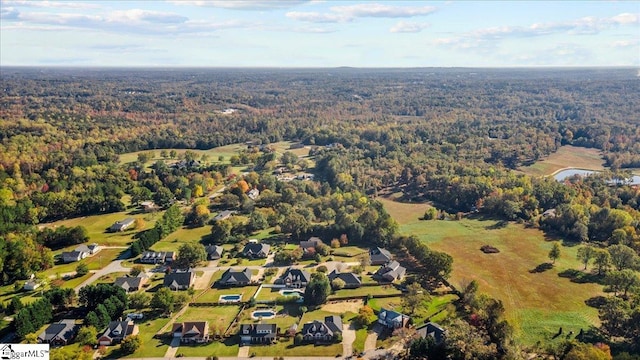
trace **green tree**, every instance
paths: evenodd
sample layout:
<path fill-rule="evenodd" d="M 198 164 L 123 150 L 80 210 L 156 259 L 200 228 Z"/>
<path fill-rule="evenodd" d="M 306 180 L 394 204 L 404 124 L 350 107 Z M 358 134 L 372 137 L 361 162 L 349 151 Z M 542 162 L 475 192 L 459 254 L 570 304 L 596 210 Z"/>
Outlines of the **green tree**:
<path fill-rule="evenodd" d="M 205 247 L 199 243 L 190 242 L 182 244 L 179 248 L 178 253 L 176 260 L 176 265 L 179 267 L 187 268 L 192 268 L 198 266 L 202 262 L 206 261 L 207 257 L 207 253 Z"/>
<path fill-rule="evenodd" d="M 415 282 L 407 286 L 407 291 L 402 298 L 402 303 L 403 309 L 405 309 L 412 315 L 414 314 L 416 309 L 423 304 L 424 301 L 428 299 L 426 292 L 419 283 Z"/>
<path fill-rule="evenodd" d="M 328 277 L 324 273 L 316 272 L 311 275 L 311 279 L 306 288 L 304 298 L 305 304 L 312 306 L 319 305 L 325 303 L 327 298 L 331 292 L 331 288 Z"/>
<path fill-rule="evenodd" d="M 166 313 L 172 313 L 174 309 L 174 294 L 169 288 L 163 287 L 157 291 L 153 294 L 150 304 L 150 306 L 155 309 L 162 310 Z"/>
<path fill-rule="evenodd" d="M 233 229 L 233 224 L 228 220 L 219 220 L 214 223 L 212 227 L 211 234 L 214 241 L 219 244 L 227 242 L 231 235 L 232 227 Z"/>
<path fill-rule="evenodd" d="M 81 263 L 77 265 L 76 270 L 76 275 L 79 277 L 83 276 L 89 273 L 89 269 L 86 263 Z"/>
<path fill-rule="evenodd" d="M 595 252 L 594 260 L 594 264 L 598 270 L 598 275 L 602 275 L 602 273 L 607 271 L 610 267 L 611 263 L 611 258 L 610 254 L 607 250 L 601 249 L 596 249 Z"/>
<path fill-rule="evenodd" d="M 251 231 L 257 231 L 266 229 L 269 226 L 267 218 L 262 212 L 258 211 L 253 211 L 250 216 L 248 226 Z"/>
<path fill-rule="evenodd" d="M 98 336 L 97 329 L 93 326 L 82 326 L 78 332 L 76 337 L 76 341 L 81 345 L 95 345 L 97 342 L 97 334 Z"/>
<path fill-rule="evenodd" d="M 18 296 L 13 296 L 10 302 L 7 306 L 6 311 L 8 315 L 10 315 L 18 313 L 24 306 Z"/>
<path fill-rule="evenodd" d="M 335 279 L 331 281 L 331 285 L 332 289 L 337 290 L 343 289 L 346 284 L 343 280 L 339 278 L 335 278 Z"/>
<path fill-rule="evenodd" d="M 142 292 L 137 292 L 130 295 L 129 296 L 129 307 L 134 309 L 138 309 L 138 310 L 146 308 L 150 305 L 151 297 L 148 293 Z"/>
<path fill-rule="evenodd" d="M 126 354 L 132 354 L 139 349 L 142 344 L 142 342 L 141 338 L 137 335 L 130 335 L 132 336 L 128 336 L 122 341 L 120 349 Z"/>
<path fill-rule="evenodd" d="M 637 255 L 633 249 L 625 245 L 618 244 L 607 247 L 607 249 L 611 257 L 611 262 L 617 270 L 621 270 L 633 267 L 637 259 Z"/>
<path fill-rule="evenodd" d="M 129 273 L 131 276 L 135 277 L 142 273 L 146 271 L 143 265 L 134 265 L 131 269 Z"/>
<path fill-rule="evenodd" d="M 559 243 L 555 242 L 554 241 L 552 248 L 549 253 L 548 256 L 551 261 L 552 259 L 552 263 L 556 263 L 554 262 L 561 256 L 561 252 Z"/>
<path fill-rule="evenodd" d="M 583 246 L 578 249 L 577 254 L 577 259 L 583 263 L 584 265 L 584 270 L 586 270 L 588 265 L 591 260 L 595 257 L 596 253 L 593 247 L 586 245 L 588 246 Z"/>

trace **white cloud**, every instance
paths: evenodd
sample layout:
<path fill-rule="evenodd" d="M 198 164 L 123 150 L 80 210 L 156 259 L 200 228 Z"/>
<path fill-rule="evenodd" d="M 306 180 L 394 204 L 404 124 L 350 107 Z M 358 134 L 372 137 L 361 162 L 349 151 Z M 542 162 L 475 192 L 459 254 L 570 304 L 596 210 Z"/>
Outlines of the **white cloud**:
<path fill-rule="evenodd" d="M 322 12 L 288 12 L 286 16 L 293 19 L 301 21 L 323 23 L 335 23 L 352 21 L 358 18 L 374 17 L 377 18 L 408 18 L 427 15 L 436 11 L 436 8 L 431 6 L 395 6 L 372 3 L 373 4 L 363 4 L 340 6 L 334 6 L 330 8 L 330 12 L 320 13 Z"/>
<path fill-rule="evenodd" d="M 138 9 L 129 9 L 131 10 L 115 11 L 110 14 L 109 20 L 119 22 L 127 22 L 132 21 L 137 22 L 168 23 L 183 23 L 187 21 L 187 17 L 172 13 L 153 11 Z"/>
<path fill-rule="evenodd" d="M 176 5 L 187 6 L 210 7 L 214 7 L 235 10 L 266 10 L 288 8 L 309 2 L 308 0 L 225 0 L 170 0 L 169 3 Z"/>
<path fill-rule="evenodd" d="M 98 4 L 72 2 L 52 1 L 14 0 L 1 0 L 0 3 L 3 7 L 8 6 L 22 7 L 41 8 L 59 8 L 82 9 L 93 9 L 100 8 Z"/>
<path fill-rule="evenodd" d="M 615 41 L 611 43 L 611 47 L 618 48 L 625 48 L 632 47 L 640 45 L 640 40 L 638 39 L 631 39 L 629 40 L 621 40 Z"/>
<path fill-rule="evenodd" d="M 421 23 L 401 21 L 390 28 L 390 32 L 395 33 L 416 33 L 421 31 L 427 28 L 431 25 L 427 23 Z"/>
<path fill-rule="evenodd" d="M 632 24 L 639 23 L 640 21 L 640 14 L 627 13 L 623 13 L 618 15 L 611 18 L 612 21 L 619 24 Z"/>

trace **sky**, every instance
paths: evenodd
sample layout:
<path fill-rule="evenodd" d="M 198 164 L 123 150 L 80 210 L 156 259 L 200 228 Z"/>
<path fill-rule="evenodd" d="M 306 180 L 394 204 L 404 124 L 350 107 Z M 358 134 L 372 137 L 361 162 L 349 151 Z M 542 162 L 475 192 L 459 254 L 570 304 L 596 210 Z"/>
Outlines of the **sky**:
<path fill-rule="evenodd" d="M 0 66 L 263 67 L 519 67 L 542 66 L 640 66 L 640 1 L 362 1 L 278 0 L 72 1 L 0 0 Z"/>

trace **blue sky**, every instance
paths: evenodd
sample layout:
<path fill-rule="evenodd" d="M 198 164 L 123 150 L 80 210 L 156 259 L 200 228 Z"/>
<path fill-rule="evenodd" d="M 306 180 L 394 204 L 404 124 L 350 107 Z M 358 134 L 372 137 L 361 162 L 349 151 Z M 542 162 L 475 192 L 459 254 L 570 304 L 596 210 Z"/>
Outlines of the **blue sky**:
<path fill-rule="evenodd" d="M 280 0 L 258 1 L 247 0 L 155 1 L 51 1 L 0 0 L 0 65 L 93 66 L 328 67 L 343 66 L 366 67 L 442 67 L 459 66 L 482 67 L 543 66 L 640 66 L 640 1 L 529 1 L 445 1 L 328 1 Z"/>

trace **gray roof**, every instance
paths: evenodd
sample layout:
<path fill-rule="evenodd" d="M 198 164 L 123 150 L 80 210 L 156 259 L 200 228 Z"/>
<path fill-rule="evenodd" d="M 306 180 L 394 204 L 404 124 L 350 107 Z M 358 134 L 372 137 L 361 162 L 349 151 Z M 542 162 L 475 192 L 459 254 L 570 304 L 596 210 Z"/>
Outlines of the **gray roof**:
<path fill-rule="evenodd" d="M 134 332 L 135 325 L 132 320 L 126 320 L 124 321 L 111 321 L 102 336 L 107 337 L 112 339 L 117 338 L 123 338 L 130 335 Z"/>
<path fill-rule="evenodd" d="M 294 282 L 299 282 L 308 283 L 310 280 L 310 273 L 304 270 L 300 269 L 293 268 L 289 267 L 281 277 L 280 280 L 283 282 L 289 281 Z"/>
<path fill-rule="evenodd" d="M 383 248 L 377 247 L 375 248 L 370 249 L 370 257 L 371 263 L 377 263 L 379 264 L 388 262 L 391 258 L 391 253 L 387 250 Z"/>
<path fill-rule="evenodd" d="M 164 282 L 163 280 L 163 285 L 170 288 L 173 284 L 173 287 L 177 286 L 184 287 L 190 287 L 194 278 L 195 278 L 195 273 L 191 271 L 180 271 L 178 272 L 173 272 L 165 275 Z"/>
<path fill-rule="evenodd" d="M 341 318 L 336 315 L 331 316 L 327 316 L 323 322 L 316 320 L 303 324 L 302 335 L 310 335 L 312 336 L 318 333 L 325 335 L 333 336 L 334 333 L 342 332 L 342 327 L 343 327 Z"/>
<path fill-rule="evenodd" d="M 380 267 L 376 274 L 385 278 L 392 281 L 403 277 L 406 271 L 406 268 L 402 267 L 397 261 L 393 260 L 384 265 Z"/>
<path fill-rule="evenodd" d="M 247 283 L 251 281 L 252 273 L 250 269 L 246 268 L 245 270 L 241 271 L 237 271 L 229 269 L 223 274 L 219 282 L 224 285 L 231 285 L 239 283 Z"/>
<path fill-rule="evenodd" d="M 213 219 L 215 221 L 223 220 L 229 217 L 234 214 L 234 211 L 228 210 L 224 210 L 215 216 Z"/>
<path fill-rule="evenodd" d="M 409 319 L 409 316 L 400 313 L 392 310 L 384 309 L 386 308 L 381 308 L 377 318 L 386 322 L 398 321 L 402 321 L 404 319 Z"/>
<path fill-rule="evenodd" d="M 247 243 L 242 251 L 244 255 L 257 255 L 261 253 L 263 254 L 267 254 L 270 250 L 270 245 L 259 243 Z"/>
<path fill-rule="evenodd" d="M 328 276 L 329 280 L 332 281 L 337 278 L 338 278 L 345 282 L 346 285 L 361 285 L 361 281 L 359 277 L 355 274 L 353 273 L 340 273 L 335 270 L 333 270 Z"/>
<path fill-rule="evenodd" d="M 430 322 L 426 324 L 417 328 L 416 330 L 417 334 L 424 338 L 428 336 L 432 336 L 437 344 L 441 343 L 444 339 L 446 331 L 437 323 Z"/>
<path fill-rule="evenodd" d="M 209 257 L 210 258 L 214 257 L 218 258 L 221 257 L 224 250 L 222 246 L 213 245 L 209 245 L 205 247 L 205 249 Z"/>
<path fill-rule="evenodd" d="M 275 337 L 277 330 L 277 324 L 242 324 L 240 327 L 240 335 L 255 337 Z"/>
<path fill-rule="evenodd" d="M 60 255 L 62 255 L 63 262 L 71 262 L 78 261 L 82 259 L 82 256 L 83 252 L 86 256 L 87 252 L 76 251 L 73 251 L 69 252 L 64 252 Z"/>
<path fill-rule="evenodd" d="M 323 242 L 320 238 L 316 237 L 312 237 L 305 241 L 300 241 L 300 247 L 304 249 L 310 248 L 314 248 L 319 245 L 322 244 L 323 244 Z"/>
<path fill-rule="evenodd" d="M 138 289 L 141 287 L 142 281 L 144 277 L 142 276 L 137 276 L 135 277 L 117 277 L 114 282 L 114 286 L 115 285 L 122 288 L 126 291 L 129 291 L 130 288 L 134 288 Z M 143 273 L 142 271 L 141 274 Z"/>
<path fill-rule="evenodd" d="M 51 341 L 56 337 L 69 341 L 74 335 L 77 329 L 74 319 L 67 319 L 50 325 L 37 337 L 41 342 L 45 342 L 47 343 Z"/>

